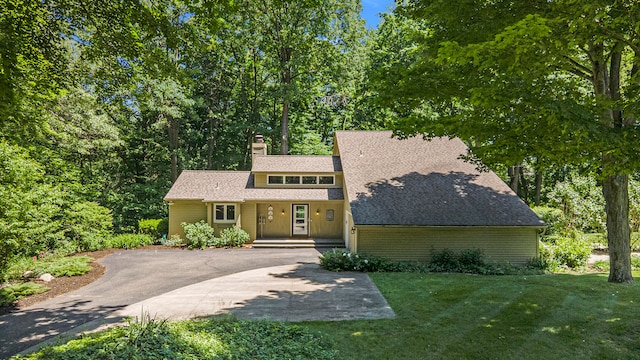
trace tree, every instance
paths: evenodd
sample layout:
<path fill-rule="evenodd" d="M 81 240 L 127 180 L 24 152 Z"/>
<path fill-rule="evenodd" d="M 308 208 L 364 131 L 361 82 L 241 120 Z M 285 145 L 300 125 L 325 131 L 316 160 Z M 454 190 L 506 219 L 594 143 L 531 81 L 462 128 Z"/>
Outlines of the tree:
<path fill-rule="evenodd" d="M 640 15 L 640 4 L 633 1 L 570 0 L 514 2 L 471 0 L 463 2 L 437 1 L 412 1 L 396 9 L 396 16 L 412 24 L 412 31 L 404 35 L 404 57 L 395 59 L 393 64 L 377 74 L 378 88 L 389 90 L 379 96 L 380 102 L 394 109 L 399 119 L 393 125 L 401 135 L 459 136 L 471 146 L 470 158 L 477 157 L 486 162 L 517 163 L 529 157 L 540 158 L 554 164 L 588 164 L 601 179 L 606 208 L 610 258 L 610 282 L 631 283 L 628 177 L 640 164 L 640 145 L 637 119 L 640 84 L 640 39 L 636 25 Z"/>

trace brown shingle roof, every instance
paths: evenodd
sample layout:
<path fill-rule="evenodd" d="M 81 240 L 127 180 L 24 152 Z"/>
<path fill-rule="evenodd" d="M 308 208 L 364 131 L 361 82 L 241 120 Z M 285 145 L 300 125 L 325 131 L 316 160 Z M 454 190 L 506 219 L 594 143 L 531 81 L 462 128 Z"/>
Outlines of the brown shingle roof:
<path fill-rule="evenodd" d="M 254 188 L 253 176 L 250 172 L 242 171 L 183 171 L 165 197 L 165 201 L 182 200 L 199 200 L 207 202 L 233 202 L 278 200 L 305 201 L 344 200 L 342 189 L 333 188 L 303 189 L 296 189 Z"/>
<path fill-rule="evenodd" d="M 252 172 L 276 172 L 299 173 L 331 173 L 343 170 L 339 158 L 334 156 L 304 156 L 282 155 L 269 155 L 265 156 L 261 155 L 254 158 L 252 168 Z"/>
<path fill-rule="evenodd" d="M 391 131 L 337 131 L 336 139 L 343 168 L 347 195 L 350 202 L 353 218 L 356 225 L 409 225 L 432 226 L 544 226 L 544 224 L 518 196 L 493 172 L 479 172 L 474 165 L 461 160 L 458 156 L 467 154 L 467 147 L 458 139 L 437 138 L 427 142 L 420 137 L 401 140 L 391 137 Z"/>
<path fill-rule="evenodd" d="M 216 201 L 239 202 L 244 201 L 244 190 L 248 185 L 253 186 L 251 173 L 247 171 L 198 171 L 191 170 L 182 172 L 163 200 L 169 201 L 176 200 L 199 200 Z"/>

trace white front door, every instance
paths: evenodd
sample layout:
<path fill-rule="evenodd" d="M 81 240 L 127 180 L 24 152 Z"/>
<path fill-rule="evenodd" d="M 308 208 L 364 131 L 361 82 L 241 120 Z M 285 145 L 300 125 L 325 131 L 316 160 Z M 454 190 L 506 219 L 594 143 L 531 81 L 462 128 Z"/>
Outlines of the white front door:
<path fill-rule="evenodd" d="M 308 205 L 298 205 L 294 204 L 292 214 L 292 235 L 303 235 L 308 236 Z"/>

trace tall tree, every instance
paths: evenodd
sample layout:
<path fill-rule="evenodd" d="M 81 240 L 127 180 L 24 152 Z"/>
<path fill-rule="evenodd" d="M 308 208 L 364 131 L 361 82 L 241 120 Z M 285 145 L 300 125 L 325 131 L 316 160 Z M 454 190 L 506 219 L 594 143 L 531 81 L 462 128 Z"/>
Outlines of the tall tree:
<path fill-rule="evenodd" d="M 459 136 L 468 142 L 474 155 L 484 160 L 515 164 L 530 156 L 558 164 L 590 164 L 602 180 L 606 208 L 610 258 L 610 282 L 631 283 L 628 177 L 640 164 L 640 146 L 637 120 L 640 84 L 640 37 L 637 26 L 640 15 L 640 4 L 634 1 L 574 0 L 546 1 L 541 0 L 522 2 L 471 0 L 461 2 L 415 0 L 398 7 L 396 13 L 411 24 L 412 30 L 404 35 L 406 45 L 404 55 L 378 74 L 378 89 L 389 90 L 380 94 L 380 102 L 394 108 L 399 119 L 393 126 L 404 135 L 423 134 L 430 136 Z"/>

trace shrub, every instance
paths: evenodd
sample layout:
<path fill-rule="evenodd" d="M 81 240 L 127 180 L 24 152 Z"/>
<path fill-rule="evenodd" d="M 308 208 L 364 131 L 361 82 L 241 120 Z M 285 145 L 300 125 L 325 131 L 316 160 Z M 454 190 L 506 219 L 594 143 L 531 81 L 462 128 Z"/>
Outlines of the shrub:
<path fill-rule="evenodd" d="M 120 234 L 111 237 L 107 242 L 107 247 L 114 248 L 130 249 L 135 248 L 140 246 L 151 245 L 155 243 L 155 239 L 151 235 L 143 234 Z"/>
<path fill-rule="evenodd" d="M 30 282 L 16 284 L 0 289 L 0 306 L 11 305 L 16 301 L 27 296 L 31 295 L 45 292 L 49 290 L 49 288 L 43 285 Z"/>
<path fill-rule="evenodd" d="M 215 230 L 204 221 L 202 220 L 198 222 L 191 224 L 183 222 L 181 225 L 185 231 L 186 243 L 189 249 L 199 248 L 202 249 L 213 246 L 218 240 L 214 237 Z"/>
<path fill-rule="evenodd" d="M 110 210 L 93 202 L 83 201 L 72 204 L 64 213 L 65 236 L 76 244 L 78 251 L 90 251 L 102 249 L 106 247 L 106 240 L 110 237 L 113 219 Z"/>
<path fill-rule="evenodd" d="M 352 253 L 346 250 L 334 249 L 323 253 L 320 257 L 320 265 L 325 269 L 331 271 L 390 272 L 409 272 L 413 273 L 440 272 L 455 272 L 472 273 L 488 275 L 519 274 L 537 274 L 541 273 L 540 269 L 529 267 L 523 268 L 515 267 L 508 263 L 487 262 L 483 259 L 481 250 L 467 250 L 458 254 L 448 249 L 432 253 L 433 261 L 427 264 L 413 261 L 394 261 L 381 257 Z"/>
<path fill-rule="evenodd" d="M 184 244 L 183 240 L 182 239 L 179 235 L 180 234 L 172 234 L 167 240 L 166 238 L 165 245 L 168 246 L 179 246 Z"/>
<path fill-rule="evenodd" d="M 142 219 L 138 221 L 138 229 L 139 233 L 154 236 L 160 236 L 158 232 L 158 227 L 162 219 Z"/>
<path fill-rule="evenodd" d="M 547 224 L 547 228 L 545 230 L 544 235 L 559 235 L 564 234 L 569 230 L 569 225 L 567 220 L 562 211 L 562 210 L 554 208 L 546 207 L 533 207 L 532 209 L 536 214 L 539 217 Z"/>
<path fill-rule="evenodd" d="M 81 275 L 92 269 L 89 263 L 93 260 L 87 256 L 62 257 L 60 256 L 41 254 L 33 257 L 27 257 L 15 258 L 10 264 L 7 269 L 2 275 L 2 281 L 8 281 L 21 279 L 24 273 L 28 271 L 32 271 L 32 277 L 36 277 L 45 273 L 49 273 L 56 277 L 63 276 L 68 276 Z"/>
<path fill-rule="evenodd" d="M 588 260 L 592 252 L 590 244 L 579 237 L 572 238 L 570 237 L 561 237 L 556 239 L 555 243 L 549 245 L 549 249 L 552 255 L 553 260 L 556 261 L 559 266 L 566 266 L 570 268 L 578 268 L 586 266 Z"/>
<path fill-rule="evenodd" d="M 233 227 L 222 230 L 220 236 L 220 241 L 215 244 L 216 247 L 227 247 L 225 246 L 233 247 L 237 247 L 241 246 L 247 242 L 250 238 L 249 234 L 243 230 L 239 227 L 234 225 Z"/>
<path fill-rule="evenodd" d="M 364 254 L 353 253 L 349 251 L 340 249 L 335 249 L 323 253 L 320 257 L 320 265 L 327 270 L 332 271 L 350 271 L 373 272 L 392 271 L 393 264 L 385 258 L 372 256 Z"/>
<path fill-rule="evenodd" d="M 168 220 L 165 218 L 161 219 L 144 219 L 138 221 L 138 229 L 141 234 L 146 234 L 152 236 L 156 238 L 161 238 L 163 235 L 168 233 Z"/>
<path fill-rule="evenodd" d="M 551 205 L 562 210 L 567 221 L 568 228 L 579 230 L 585 232 L 604 232 L 605 228 L 605 214 L 604 199 L 602 193 L 594 177 L 581 176 L 572 176 L 570 180 L 557 183 L 548 195 Z"/>
<path fill-rule="evenodd" d="M 515 267 L 507 262 L 502 263 L 485 261 L 482 250 L 476 249 L 469 249 L 456 253 L 449 249 L 444 249 L 440 251 L 432 251 L 432 258 L 428 265 L 430 271 L 437 272 L 446 272 L 469 273 L 488 275 L 498 275 L 522 273 L 524 269 Z"/>
<path fill-rule="evenodd" d="M 436 251 L 432 249 L 431 259 L 429 263 L 432 270 L 438 272 L 452 272 L 456 271 L 459 267 L 458 257 L 452 250 L 446 249 L 440 251 Z"/>

